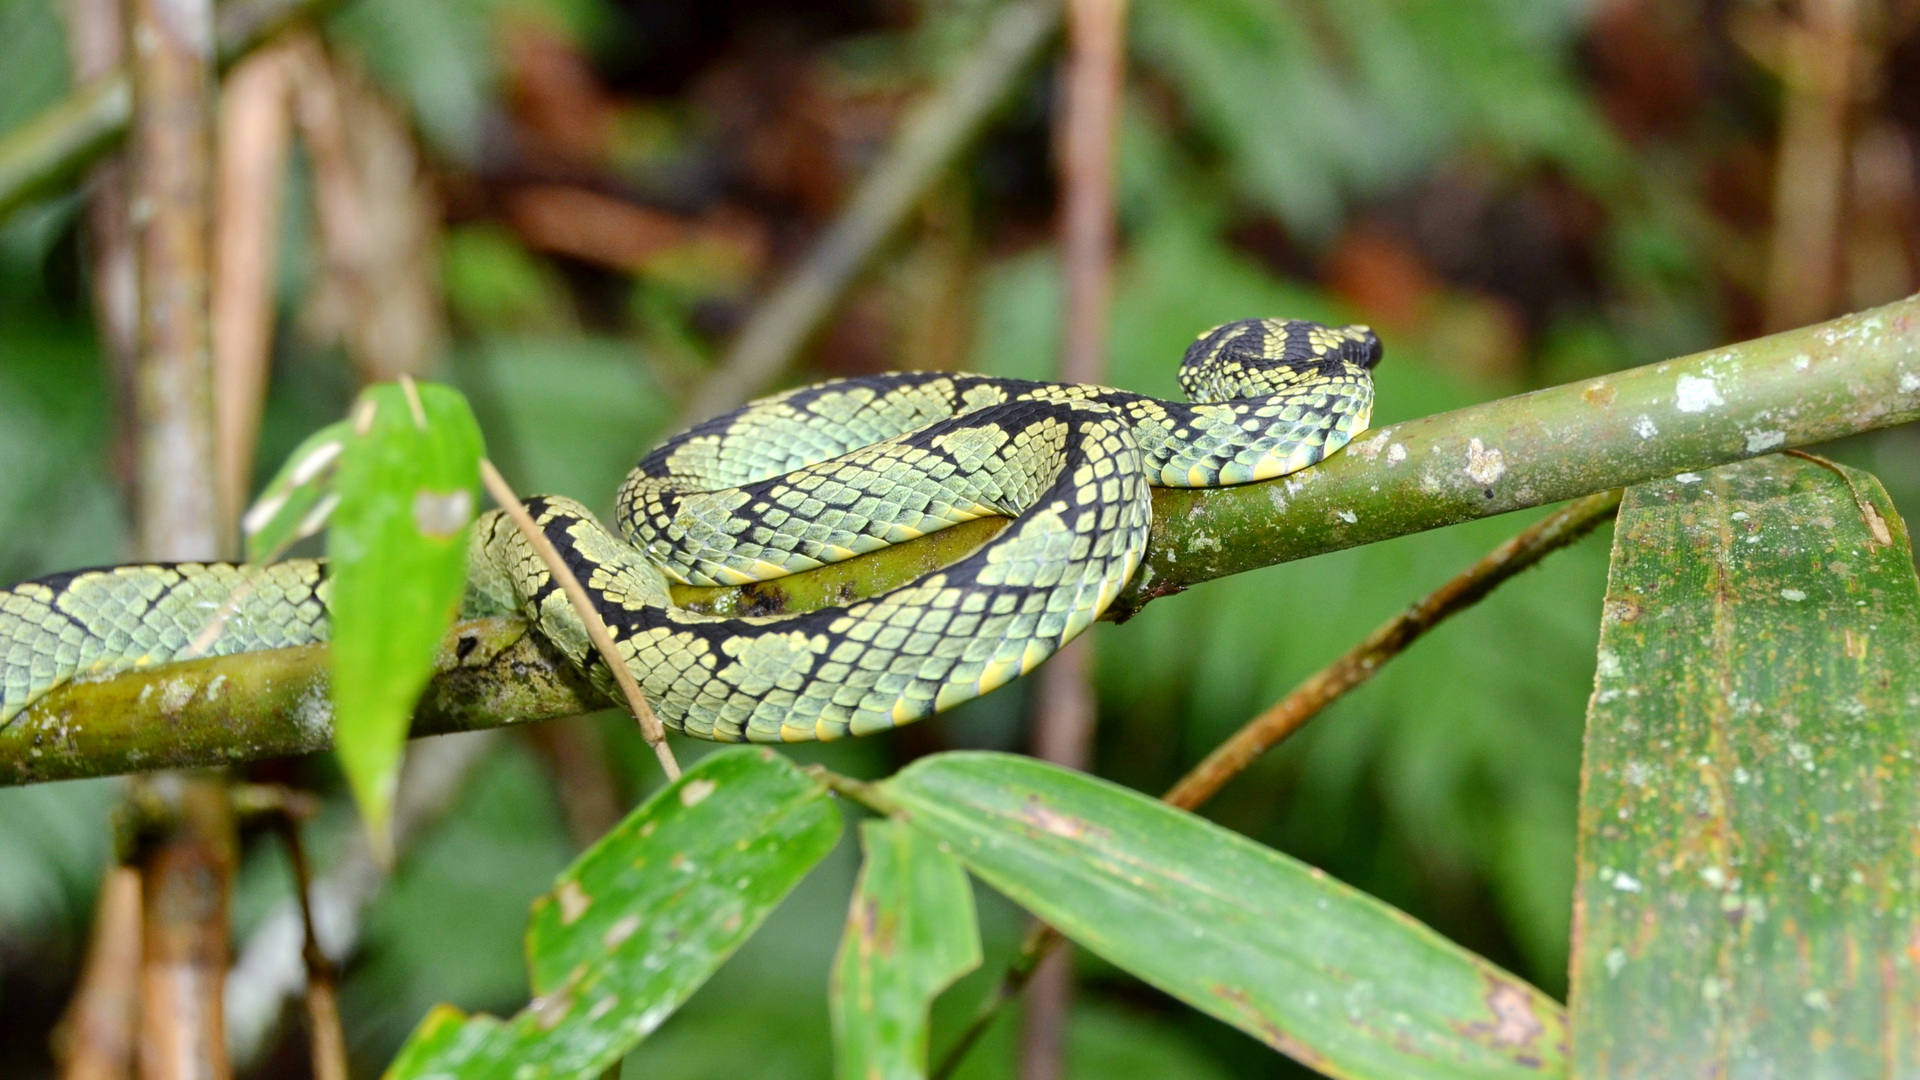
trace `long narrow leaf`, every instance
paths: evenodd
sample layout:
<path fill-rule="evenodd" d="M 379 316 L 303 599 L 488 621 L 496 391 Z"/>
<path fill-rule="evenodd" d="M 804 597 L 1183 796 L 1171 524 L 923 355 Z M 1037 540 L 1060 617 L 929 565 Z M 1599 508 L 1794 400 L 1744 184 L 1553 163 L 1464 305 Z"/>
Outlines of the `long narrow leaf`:
<path fill-rule="evenodd" d="M 739 748 L 710 755 L 622 822 L 561 875 L 554 890 L 534 903 L 527 944 L 535 1000 L 511 1019 L 464 1015 L 444 1005 L 427 1015 L 386 1074 L 388 1080 L 557 1080 L 598 1077 L 669 1017 L 761 924 L 767 915 L 835 845 L 840 819 L 824 788 L 771 750 Z"/>
<path fill-rule="evenodd" d="M 1142 979 L 1331 1076 L 1403 1079 L 1560 1076 L 1565 1070 L 1565 1028 L 1561 1007 L 1530 986 L 1443 938 L 1408 916 L 1313 869 L 1206 821 L 1107 782 L 1032 760 L 995 754 L 951 753 L 924 759 L 877 788 L 909 824 L 947 841 L 974 873 L 1093 951 Z"/>
<path fill-rule="evenodd" d="M 836 1048 L 837 1073 L 841 1080 L 911 1080 L 925 1075 L 928 1043 L 928 1008 L 934 997 L 981 962 L 981 951 L 971 890 L 962 865 L 932 837 L 893 821 L 863 821 L 861 831 L 866 855 L 836 963 L 830 997 Z"/>
<path fill-rule="evenodd" d="M 1884 1077 L 1920 1075 L 1920 709 L 1920 595 L 1906 531 L 1876 479 L 1864 474 L 1776 456 L 1630 489 L 1620 512 L 1587 733 L 1573 967 L 1576 1073 L 1583 1077 Z"/>
<path fill-rule="evenodd" d="M 332 631 L 332 687 L 339 757 L 377 850 L 384 851 L 393 789 L 412 708 L 432 671 L 435 652 L 462 596 L 466 574 L 466 534 L 476 506 L 482 440 L 472 413 L 460 393 L 444 386 L 382 384 L 368 388 L 356 404 L 336 472 L 337 508 L 333 511 L 328 543 Z"/>

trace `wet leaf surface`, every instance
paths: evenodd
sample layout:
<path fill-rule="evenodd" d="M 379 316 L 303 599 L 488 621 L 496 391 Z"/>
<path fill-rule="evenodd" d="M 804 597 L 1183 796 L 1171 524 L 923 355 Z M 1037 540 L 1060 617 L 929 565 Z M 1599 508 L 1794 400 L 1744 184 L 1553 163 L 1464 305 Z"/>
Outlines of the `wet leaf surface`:
<path fill-rule="evenodd" d="M 1900 1077 L 1920 1072 L 1920 925 L 1914 905 L 1920 878 L 1920 599 L 1908 536 L 1879 482 L 1866 474 L 1777 455 L 1630 489 L 1619 517 L 1586 742 L 1573 976 L 1576 1074 L 1585 1077 Z"/>

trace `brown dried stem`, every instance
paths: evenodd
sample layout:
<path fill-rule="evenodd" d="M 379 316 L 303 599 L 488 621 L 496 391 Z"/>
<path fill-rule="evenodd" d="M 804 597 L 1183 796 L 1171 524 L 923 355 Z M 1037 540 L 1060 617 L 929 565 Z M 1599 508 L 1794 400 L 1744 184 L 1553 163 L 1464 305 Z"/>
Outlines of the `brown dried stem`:
<path fill-rule="evenodd" d="M 289 95 L 292 59 L 284 47 L 257 52 L 237 65 L 225 81 L 219 110 L 218 207 L 214 228 L 214 276 L 211 299 L 216 458 L 219 463 L 218 488 L 222 536 L 233 536 L 247 501 L 270 364 L 274 328 L 276 264 L 283 189 L 290 141 Z"/>
<path fill-rule="evenodd" d="M 523 504 L 490 461 L 483 459 L 481 463 L 482 476 L 490 494 L 540 556 L 567 596 L 639 723 L 643 737 L 654 751 L 669 779 L 678 780 L 681 771 L 666 740 L 664 728 L 650 707 L 593 603 L 571 570 L 525 509 Z"/>
<path fill-rule="evenodd" d="M 289 812 L 275 815 L 276 826 L 286 847 L 293 874 L 303 931 L 302 954 L 307 976 L 305 1002 L 308 1014 L 313 1080 L 349 1080 L 344 1034 L 338 1009 L 336 990 L 337 978 L 331 961 L 320 946 L 313 911 L 312 877 L 301 834 L 301 822 L 296 814 Z"/>
<path fill-rule="evenodd" d="M 1800 17 L 1782 22 L 1784 103 L 1775 177 L 1774 225 L 1766 291 L 1766 324 L 1771 331 L 1800 325 L 1834 314 L 1842 294 L 1841 238 L 1849 177 L 1850 117 L 1860 58 L 1858 0 L 1804 0 L 1796 5 Z"/>
<path fill-rule="evenodd" d="M 208 7 L 185 0 L 134 0 L 131 11 L 132 68 L 136 102 L 133 132 L 139 261 L 141 362 L 136 391 L 136 413 L 140 435 L 136 514 L 139 549 L 144 557 L 163 561 L 214 558 L 223 547 L 216 509 L 209 309 L 212 80 Z"/>
<path fill-rule="evenodd" d="M 1623 493 L 1616 489 L 1584 497 L 1562 507 L 1515 536 L 1383 625 L 1339 658 L 1304 681 L 1280 701 L 1254 717 L 1195 766 L 1161 797 L 1168 804 L 1191 812 L 1207 802 L 1231 780 L 1343 696 L 1372 678 L 1383 666 L 1445 620 L 1485 598 L 1498 587 L 1553 552 L 1569 546 L 1614 516 Z M 1023 940 L 999 982 L 933 1074 L 936 1080 L 949 1076 L 1007 1003 L 1019 996 L 1064 938 L 1051 927 L 1037 923 Z"/>
<path fill-rule="evenodd" d="M 141 1080 L 226 1080 L 231 1074 L 225 1046 L 223 992 L 228 965 L 228 900 L 235 861 L 233 812 L 226 780 L 215 773 L 164 774 L 150 782 L 157 796 L 148 802 L 166 807 L 169 816 L 161 835 L 148 844 L 139 860 L 145 911 L 143 926 L 144 957 L 141 984 L 139 1064 Z"/>

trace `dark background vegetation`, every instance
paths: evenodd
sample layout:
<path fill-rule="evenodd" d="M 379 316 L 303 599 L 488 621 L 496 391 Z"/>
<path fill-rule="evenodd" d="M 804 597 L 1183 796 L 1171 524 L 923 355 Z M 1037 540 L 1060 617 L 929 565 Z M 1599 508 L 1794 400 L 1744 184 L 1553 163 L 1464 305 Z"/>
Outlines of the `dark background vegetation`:
<path fill-rule="evenodd" d="M 1911 293 L 1920 243 L 1920 41 L 1913 3 L 1594 0 L 1134 0 L 1120 170 L 1121 247 L 1109 359 L 1111 382 L 1167 395 L 1184 342 L 1217 321 L 1270 314 L 1372 323 L 1388 343 L 1377 420 L 1396 420 L 1644 363 Z M 273 379 L 259 461 L 265 476 L 304 433 L 341 415 L 356 386 L 341 334 L 377 320 L 429 344 L 438 375 L 471 395 L 494 456 L 520 490 L 569 493 L 601 508 L 768 286 L 828 224 L 915 96 L 967 55 L 994 3 L 899 0 L 348 0 L 329 21 L 328 42 L 369 88 L 350 107 L 390 113 L 422 155 L 371 192 L 383 248 L 410 257 L 372 297 L 335 287 L 311 207 L 312 154 L 296 148 L 285 210 Z M 1209 815 L 1381 896 L 1555 993 L 1564 992 L 1578 760 L 1606 562 L 1604 536 L 1566 552 L 1439 632 L 1215 800 Z M 607 715 L 548 724 L 498 741 L 377 902 L 342 989 L 347 1031 L 358 1065 L 371 1076 L 433 1001 L 508 1012 L 526 992 L 519 940 L 527 901 L 658 774 L 629 720 Z M 1520 526 L 1502 519 L 1212 582 L 1099 631 L 1100 773 L 1155 792 L 1240 723 L 1379 622 Z M 1043 378 L 1055 364 L 1060 293 L 1053 239 L 1055 62 L 1028 76 L 982 143 L 935 187 L 789 378 L 908 368 L 961 368 Z M 94 329 L 77 194 L 34 203 L 0 229 L 0 580 L 124 559 L 128 542 L 108 383 Z M 71 988 L 110 834 L 114 781 L 0 791 L 0 1075 L 46 1076 L 48 1033 Z M 631 1059 L 628 1076 L 770 1078 L 829 1074 L 825 979 L 856 862 L 846 849 L 802 887 L 746 951 Z M 1089 960 L 1069 1064 L 1080 1078 L 1294 1075 L 1264 1048 Z M 798 756 L 877 776 L 935 748 L 1024 746 L 1024 682 L 944 719 Z M 67 91 L 65 32 L 58 0 L 0 0 L 0 132 Z M 1920 430 L 1853 440 L 1834 452 L 1881 475 L 1908 513 L 1920 510 Z M 240 937 L 288 887 L 277 846 L 250 837 L 237 908 Z M 339 791 L 330 760 L 262 766 L 257 773 Z M 982 900 L 989 952 L 1010 949 L 1020 923 L 1008 906 Z M 965 1076 L 1007 1075 L 1012 1028 L 1002 1023 Z M 303 1075 L 297 1029 L 246 1074 Z M 321 825 L 320 863 L 355 825 L 338 797 Z M 947 1001 L 956 1017 L 995 969 L 992 961 Z"/>

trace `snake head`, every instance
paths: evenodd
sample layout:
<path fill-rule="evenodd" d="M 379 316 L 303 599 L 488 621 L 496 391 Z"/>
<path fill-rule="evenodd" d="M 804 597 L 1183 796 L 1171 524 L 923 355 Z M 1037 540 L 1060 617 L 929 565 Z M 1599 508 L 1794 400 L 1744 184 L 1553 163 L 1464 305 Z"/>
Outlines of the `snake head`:
<path fill-rule="evenodd" d="M 1218 401 L 1261 396 L 1311 380 L 1339 374 L 1345 367 L 1370 371 L 1383 357 L 1383 348 L 1377 335 L 1366 325 L 1331 327 L 1312 321 L 1270 318 L 1241 320 L 1220 325 L 1200 334 L 1186 352 L 1179 373 L 1181 385 L 1190 398 L 1197 401 Z"/>

